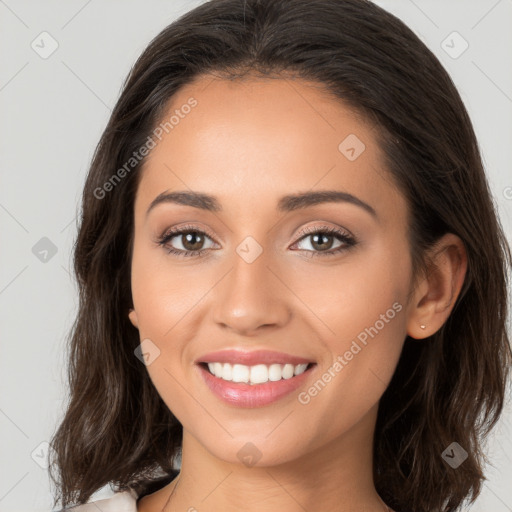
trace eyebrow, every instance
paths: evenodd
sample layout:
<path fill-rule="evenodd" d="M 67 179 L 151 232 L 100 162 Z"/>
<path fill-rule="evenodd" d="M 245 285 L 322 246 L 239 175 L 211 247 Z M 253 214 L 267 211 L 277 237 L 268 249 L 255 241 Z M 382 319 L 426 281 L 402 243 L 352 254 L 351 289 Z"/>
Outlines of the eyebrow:
<path fill-rule="evenodd" d="M 289 212 L 324 203 L 334 202 L 335 203 L 347 203 L 355 205 L 365 210 L 376 219 L 378 218 L 376 211 L 368 204 L 350 193 L 333 190 L 307 192 L 287 195 L 280 198 L 278 202 L 277 209 L 282 212 Z M 223 210 L 219 201 L 216 197 L 203 193 L 191 191 L 179 191 L 167 192 L 167 191 L 158 195 L 151 203 L 146 212 L 146 216 L 158 205 L 164 203 L 171 203 L 189 206 L 200 209 L 213 212 L 220 212 Z"/>

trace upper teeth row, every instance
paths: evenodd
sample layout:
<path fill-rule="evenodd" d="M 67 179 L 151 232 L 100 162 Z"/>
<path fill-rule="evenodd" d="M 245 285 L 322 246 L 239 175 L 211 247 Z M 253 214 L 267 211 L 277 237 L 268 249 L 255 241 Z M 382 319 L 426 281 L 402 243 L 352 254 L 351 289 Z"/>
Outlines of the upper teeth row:
<path fill-rule="evenodd" d="M 296 375 L 302 374 L 306 369 L 309 364 L 299 364 L 294 366 L 293 364 L 272 364 L 270 365 L 260 364 L 253 366 L 248 366 L 240 364 L 235 364 L 215 362 L 213 363 L 208 363 L 208 367 L 211 373 L 217 377 L 227 381 L 240 382 L 253 384 L 264 383 L 268 381 L 277 381 L 283 379 L 289 379 Z"/>

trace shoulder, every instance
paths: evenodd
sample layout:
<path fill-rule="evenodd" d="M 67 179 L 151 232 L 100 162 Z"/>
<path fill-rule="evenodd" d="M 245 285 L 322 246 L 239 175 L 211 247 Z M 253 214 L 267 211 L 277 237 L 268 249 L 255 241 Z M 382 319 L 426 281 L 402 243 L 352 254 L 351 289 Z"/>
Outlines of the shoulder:
<path fill-rule="evenodd" d="M 161 476 L 157 478 L 146 481 L 139 487 L 137 491 L 133 488 L 129 490 L 113 492 L 114 494 L 106 498 L 98 497 L 94 500 L 94 495 L 87 503 L 70 507 L 53 512 L 138 512 L 138 503 L 143 497 L 147 497 L 143 505 L 157 501 L 160 496 L 158 492 L 173 480 L 179 474 L 179 470 L 175 469 L 169 474 Z"/>
<path fill-rule="evenodd" d="M 103 512 L 137 512 L 137 499 L 138 497 L 134 490 L 128 491 L 116 492 L 109 498 L 91 501 L 85 504 L 63 509 L 56 512 L 97 512 L 100 510 Z"/>

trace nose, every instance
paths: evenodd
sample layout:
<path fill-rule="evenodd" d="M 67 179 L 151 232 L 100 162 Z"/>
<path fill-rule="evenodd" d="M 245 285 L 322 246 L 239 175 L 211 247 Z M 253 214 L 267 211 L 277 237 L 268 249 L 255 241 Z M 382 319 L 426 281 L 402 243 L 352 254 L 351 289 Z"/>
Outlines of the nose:
<path fill-rule="evenodd" d="M 264 252 L 257 259 L 249 263 L 235 253 L 232 267 L 216 288 L 213 317 L 215 322 L 224 329 L 232 331 L 245 336 L 253 336 L 265 329 L 282 328 L 291 319 L 291 311 L 290 292 L 280 279 L 280 272 L 269 260 Z"/>

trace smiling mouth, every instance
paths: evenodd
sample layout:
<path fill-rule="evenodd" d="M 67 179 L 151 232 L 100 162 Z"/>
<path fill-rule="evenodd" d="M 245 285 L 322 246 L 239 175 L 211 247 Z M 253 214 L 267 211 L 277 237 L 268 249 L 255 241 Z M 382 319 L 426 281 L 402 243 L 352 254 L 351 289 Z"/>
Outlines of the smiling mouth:
<path fill-rule="evenodd" d="M 294 365 L 289 363 L 287 364 L 259 364 L 250 366 L 241 364 L 235 364 L 216 362 L 202 362 L 198 364 L 212 375 L 220 379 L 228 382 L 255 385 L 284 380 L 289 380 L 310 370 L 316 363 L 306 363 Z"/>

